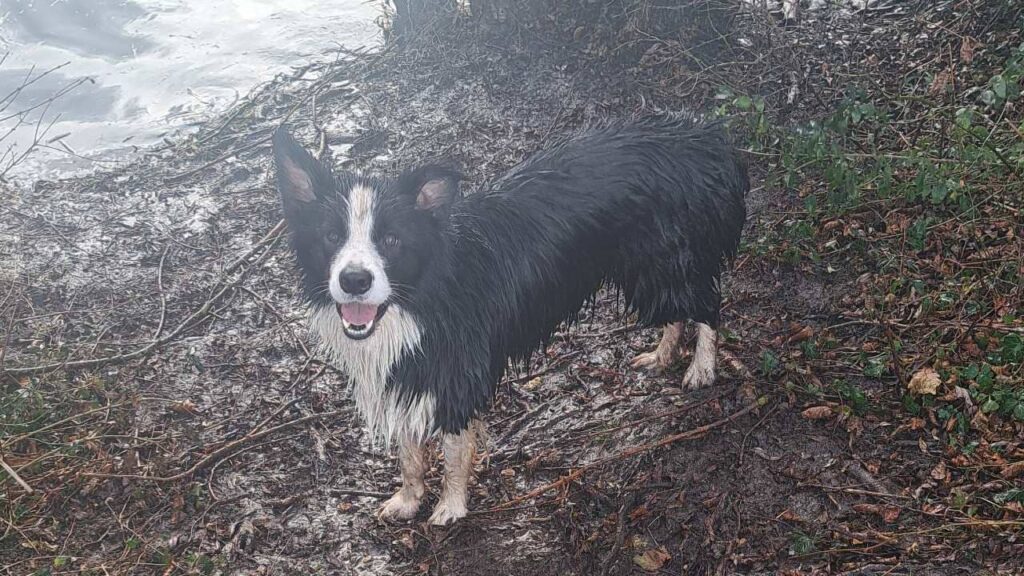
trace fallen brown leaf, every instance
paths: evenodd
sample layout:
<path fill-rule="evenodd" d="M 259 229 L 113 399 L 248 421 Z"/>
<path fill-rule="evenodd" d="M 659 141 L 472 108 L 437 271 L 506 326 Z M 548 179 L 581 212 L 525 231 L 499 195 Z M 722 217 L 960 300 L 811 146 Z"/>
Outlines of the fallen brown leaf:
<path fill-rule="evenodd" d="M 853 509 L 860 513 L 877 515 L 882 518 L 885 522 L 889 524 L 893 523 L 897 520 L 901 510 L 895 506 L 886 506 L 877 504 L 865 503 L 853 504 Z"/>
<path fill-rule="evenodd" d="M 811 338 L 814 332 L 812 327 L 808 326 L 805 326 L 793 334 L 789 338 L 789 342 L 793 343 L 805 341 Z"/>
<path fill-rule="evenodd" d="M 933 369 L 929 367 L 925 367 L 914 373 L 907 385 L 908 390 L 912 393 L 919 395 L 930 394 L 935 396 L 941 383 L 941 379 L 938 373 Z"/>
<path fill-rule="evenodd" d="M 893 506 L 888 506 L 884 508 L 882 516 L 884 521 L 889 524 L 893 523 L 898 519 L 900 512 L 900 508 Z"/>
<path fill-rule="evenodd" d="M 800 517 L 791 510 L 787 508 L 777 516 L 777 519 L 793 522 L 804 522 L 804 519 Z"/>
<path fill-rule="evenodd" d="M 815 406 L 805 409 L 802 413 L 803 417 L 810 420 L 821 420 L 830 418 L 835 414 L 830 406 Z"/>
<path fill-rule="evenodd" d="M 199 414 L 199 407 L 189 399 L 185 399 L 187 400 L 172 403 L 169 407 L 170 410 L 176 413 L 185 415 L 194 416 Z"/>
<path fill-rule="evenodd" d="M 641 505 L 631 511 L 629 515 L 631 522 L 635 522 L 648 516 L 651 513 L 645 505 Z"/>
<path fill-rule="evenodd" d="M 1009 464 L 1002 469 L 1001 476 L 1005 479 L 1012 479 L 1024 473 L 1024 460 Z"/>
<path fill-rule="evenodd" d="M 659 570 L 666 563 L 671 560 L 671 556 L 663 546 L 656 549 L 650 549 L 639 555 L 634 556 L 633 562 L 645 571 L 654 572 Z"/>
<path fill-rule="evenodd" d="M 974 57 L 975 50 L 977 43 L 971 37 L 964 37 L 962 40 L 960 50 L 960 58 L 963 63 L 967 64 L 971 63 Z"/>

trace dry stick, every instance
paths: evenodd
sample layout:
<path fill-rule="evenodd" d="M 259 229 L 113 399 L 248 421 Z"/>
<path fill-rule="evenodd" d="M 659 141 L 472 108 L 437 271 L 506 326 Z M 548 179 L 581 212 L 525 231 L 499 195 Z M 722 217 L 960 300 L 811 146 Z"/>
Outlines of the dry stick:
<path fill-rule="evenodd" d="M 6 360 L 6 354 L 9 348 L 11 337 L 13 333 L 13 329 L 20 302 L 17 298 L 15 298 L 5 332 L 3 345 L 0 349 L 0 372 L 2 372 L 4 364 Z M 3 306 L 6 306 L 7 301 L 10 299 L 14 291 L 17 286 L 17 282 L 12 281 L 8 293 L 4 299 Z"/>
<path fill-rule="evenodd" d="M 297 425 L 343 414 L 344 410 L 330 411 L 298 418 L 271 428 L 258 432 L 249 434 L 237 440 L 228 443 L 207 455 L 189 469 L 168 477 L 156 477 L 140 475 L 125 474 L 83 473 L 83 476 L 92 477 L 134 479 L 145 480 L 163 483 L 174 482 L 186 478 L 207 467 L 246 444 L 263 438 L 274 433 Z"/>
<path fill-rule="evenodd" d="M 703 436 L 708 432 L 731 422 L 765 404 L 767 399 L 762 397 L 729 416 L 706 425 L 695 428 L 687 431 L 664 437 L 657 441 L 628 449 L 611 456 L 587 464 L 555 481 L 487 510 L 487 512 L 497 512 L 504 511 L 517 504 L 568 484 L 581 476 L 586 472 L 602 466 L 613 461 L 634 456 L 684 440 L 695 439 Z"/>
<path fill-rule="evenodd" d="M 32 374 L 62 369 L 88 368 L 115 363 L 121 363 L 144 356 L 154 349 L 171 341 L 193 326 L 195 322 L 206 317 L 216 302 L 229 290 L 235 287 L 241 278 L 225 285 L 192 314 L 167 335 L 150 343 L 132 352 L 114 356 L 41 365 L 28 367 L 4 369 L 3 373 L 12 376 Z M 253 254 L 266 245 L 277 239 L 279 233 L 284 227 L 285 222 L 281 221 L 252 248 L 225 269 L 224 274 L 229 274 L 239 267 Z"/>
<path fill-rule="evenodd" d="M 0 446 L 10 446 L 37 434 L 55 428 L 79 418 L 98 412 L 109 411 L 110 409 L 120 407 L 128 402 L 118 402 L 120 403 L 111 404 L 91 409 L 84 412 L 67 417 L 35 430 L 23 433 L 13 438 L 0 442 Z"/>
<path fill-rule="evenodd" d="M 158 266 L 158 271 L 157 282 L 161 303 L 161 312 L 158 326 L 153 336 L 152 340 L 158 340 L 162 334 L 166 316 L 166 297 L 163 285 L 163 270 L 165 259 L 171 246 L 167 244 L 162 252 Z"/>
<path fill-rule="evenodd" d="M 594 431 L 577 439 L 578 440 L 585 440 L 597 436 L 606 434 L 628 428 L 634 427 L 640 424 L 654 420 L 666 418 L 680 414 L 725 397 L 729 393 L 725 391 L 718 394 L 699 401 L 688 403 L 680 407 L 665 411 L 611 428 Z"/>
<path fill-rule="evenodd" d="M 173 184 L 186 179 L 230 158 L 239 154 L 261 146 L 271 141 L 273 137 L 273 133 L 252 143 L 230 151 L 198 167 L 186 172 L 164 178 L 164 184 Z"/>
<path fill-rule="evenodd" d="M 16 471 L 12 468 L 0 457 L 0 466 L 24 489 L 26 493 L 30 494 L 35 491 L 18 475 Z"/>

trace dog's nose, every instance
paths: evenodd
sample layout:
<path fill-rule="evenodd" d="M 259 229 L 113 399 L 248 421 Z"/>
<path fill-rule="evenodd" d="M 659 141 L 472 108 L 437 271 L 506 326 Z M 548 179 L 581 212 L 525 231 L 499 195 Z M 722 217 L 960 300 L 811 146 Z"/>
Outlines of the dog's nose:
<path fill-rule="evenodd" d="M 373 276 L 371 272 L 363 268 L 352 267 L 350 266 L 342 270 L 339 277 L 339 282 L 343 291 L 352 295 L 359 295 L 363 294 L 369 290 L 373 281 Z"/>

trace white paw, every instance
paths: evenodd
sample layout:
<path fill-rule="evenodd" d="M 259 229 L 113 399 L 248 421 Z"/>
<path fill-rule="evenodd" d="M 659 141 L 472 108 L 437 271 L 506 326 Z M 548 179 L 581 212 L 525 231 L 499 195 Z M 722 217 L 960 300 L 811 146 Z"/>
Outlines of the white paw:
<path fill-rule="evenodd" d="M 690 366 L 685 373 L 683 379 L 683 388 L 693 390 L 705 387 L 711 385 L 714 381 L 716 377 L 714 366 L 695 361 Z"/>
<path fill-rule="evenodd" d="M 405 520 L 413 518 L 416 514 L 419 508 L 421 500 L 404 490 L 400 490 L 394 495 L 379 508 L 377 514 L 378 518 L 385 520 Z"/>
<path fill-rule="evenodd" d="M 672 359 L 669 355 L 661 354 L 657 350 L 640 354 L 633 358 L 630 365 L 634 369 L 643 369 L 650 370 L 656 373 L 663 372 L 670 364 Z"/>
<path fill-rule="evenodd" d="M 466 516 L 467 514 L 467 508 L 464 502 L 453 502 L 442 499 L 437 505 L 429 520 L 429 524 L 441 526 L 450 524 Z"/>

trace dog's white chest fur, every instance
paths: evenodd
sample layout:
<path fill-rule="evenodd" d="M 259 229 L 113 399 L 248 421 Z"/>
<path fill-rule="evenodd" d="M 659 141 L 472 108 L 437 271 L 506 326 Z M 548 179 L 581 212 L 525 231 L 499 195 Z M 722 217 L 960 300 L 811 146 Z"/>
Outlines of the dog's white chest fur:
<path fill-rule="evenodd" d="M 334 307 L 319 308 L 311 313 L 310 324 L 318 338 L 321 349 L 348 377 L 357 408 L 365 419 L 371 441 L 376 444 L 381 439 L 386 446 L 393 440 L 404 438 L 424 440 L 433 428 L 435 397 L 426 393 L 412 400 L 400 401 L 397 389 L 387 390 L 387 378 L 394 364 L 405 354 L 416 353 L 421 335 L 419 326 L 413 317 L 397 305 L 391 305 L 380 320 L 373 334 L 365 340 L 352 340 L 344 334 L 341 321 Z"/>

